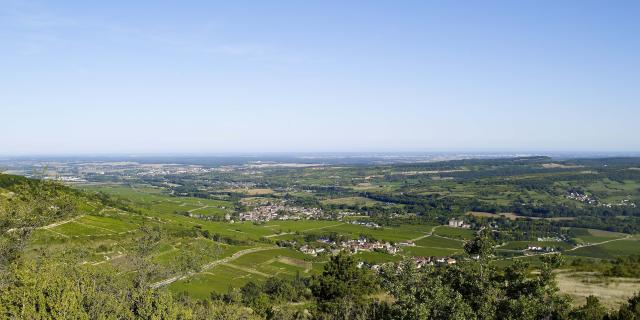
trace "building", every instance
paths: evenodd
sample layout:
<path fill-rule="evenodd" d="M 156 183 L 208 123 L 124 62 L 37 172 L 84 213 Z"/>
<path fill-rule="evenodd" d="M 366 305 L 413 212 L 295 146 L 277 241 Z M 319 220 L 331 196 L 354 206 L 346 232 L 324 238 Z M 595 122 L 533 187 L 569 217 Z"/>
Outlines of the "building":
<path fill-rule="evenodd" d="M 470 225 L 465 223 L 464 220 L 459 220 L 454 218 L 449 220 L 448 224 L 450 227 L 463 228 L 467 229 L 470 228 Z"/>

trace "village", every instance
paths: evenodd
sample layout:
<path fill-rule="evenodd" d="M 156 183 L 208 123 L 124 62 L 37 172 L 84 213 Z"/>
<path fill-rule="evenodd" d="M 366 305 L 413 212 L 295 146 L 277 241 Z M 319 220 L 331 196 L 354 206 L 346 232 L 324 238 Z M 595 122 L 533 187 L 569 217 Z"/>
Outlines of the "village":
<path fill-rule="evenodd" d="M 637 204 L 628 199 L 623 199 L 618 202 L 614 203 L 606 203 L 599 201 L 592 196 L 585 194 L 577 192 L 571 192 L 566 195 L 566 198 L 582 202 L 587 204 L 600 206 L 610 208 L 617 206 L 627 206 L 635 208 Z M 630 195 L 627 196 L 630 197 Z"/>
<path fill-rule="evenodd" d="M 358 225 L 376 229 L 380 228 L 382 227 L 378 224 L 374 222 L 368 221 L 351 221 L 350 224 Z"/>
<path fill-rule="evenodd" d="M 351 254 L 356 254 L 360 252 L 372 252 L 370 251 L 382 252 L 393 255 L 399 254 L 402 247 L 410 247 L 416 245 L 412 242 L 401 242 L 394 244 L 387 242 L 375 241 L 371 241 L 366 238 L 362 237 L 360 239 L 337 242 L 322 237 L 316 241 L 324 245 L 318 246 L 314 246 L 307 244 L 300 247 L 299 251 L 314 257 L 322 255 L 335 255 L 341 252 L 347 252 Z M 428 257 L 420 256 L 411 257 L 411 261 L 415 263 L 417 268 L 421 268 L 426 266 L 441 265 L 451 265 L 457 263 L 456 259 L 452 257 L 440 257 L 430 256 Z M 379 264 L 367 264 L 360 262 L 358 266 L 361 267 L 367 266 L 376 272 L 383 266 Z"/>
<path fill-rule="evenodd" d="M 596 204 L 598 201 L 589 195 L 578 192 L 569 192 L 566 196 L 566 198 L 590 204 Z"/>
<path fill-rule="evenodd" d="M 350 253 L 356 253 L 364 251 L 379 251 L 388 253 L 393 255 L 399 253 L 401 246 L 414 246 L 415 244 L 408 242 L 399 243 L 395 245 L 388 242 L 372 241 L 362 236 L 360 239 L 343 241 L 339 242 L 333 241 L 327 238 L 321 238 L 316 241 L 325 245 L 324 246 L 314 247 L 307 245 L 303 245 L 299 250 L 304 253 L 312 256 L 316 256 L 325 253 L 336 254 L 341 251 L 346 251 Z"/>
<path fill-rule="evenodd" d="M 322 209 L 318 208 L 311 208 L 292 206 L 287 206 L 283 204 L 267 204 L 269 205 L 260 206 L 253 208 L 251 211 L 240 214 L 239 218 L 243 221 L 266 222 L 272 220 L 291 220 L 314 219 L 318 219 L 324 217 L 324 213 Z"/>

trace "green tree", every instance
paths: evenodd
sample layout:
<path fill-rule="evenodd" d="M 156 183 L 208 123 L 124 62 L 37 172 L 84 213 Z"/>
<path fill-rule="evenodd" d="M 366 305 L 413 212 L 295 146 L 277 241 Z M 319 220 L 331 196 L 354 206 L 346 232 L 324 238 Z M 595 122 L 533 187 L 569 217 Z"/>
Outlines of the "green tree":
<path fill-rule="evenodd" d="M 318 303 L 318 311 L 315 316 L 319 319 L 371 319 L 368 312 L 370 302 L 369 295 L 377 290 L 378 286 L 376 280 L 369 270 L 358 268 L 356 259 L 343 252 L 333 257 L 325 266 L 322 275 L 313 277 L 311 281 L 311 291 L 316 298 Z"/>
<path fill-rule="evenodd" d="M 327 301 L 338 300 L 344 298 L 357 299 L 373 292 L 376 290 L 376 283 L 374 277 L 368 270 L 357 267 L 357 262 L 355 258 L 343 252 L 342 252 L 332 258 L 325 266 L 322 274 L 313 278 L 311 288 L 314 296 L 320 301 Z"/>
<path fill-rule="evenodd" d="M 478 234 L 472 240 L 468 241 L 464 244 L 464 249 L 467 254 L 473 257 L 476 257 L 480 259 L 488 259 L 494 252 L 495 242 L 492 237 L 491 230 L 485 228 L 478 232 Z"/>
<path fill-rule="evenodd" d="M 640 293 L 637 293 L 632 297 L 628 300 L 626 304 L 623 304 L 617 312 L 610 315 L 608 319 L 615 320 L 636 320 L 640 319 Z"/>
<path fill-rule="evenodd" d="M 587 297 L 585 305 L 577 308 L 570 313 L 570 318 L 578 320 L 600 320 L 604 319 L 607 315 L 607 309 L 602 305 L 597 297 L 593 296 Z"/>

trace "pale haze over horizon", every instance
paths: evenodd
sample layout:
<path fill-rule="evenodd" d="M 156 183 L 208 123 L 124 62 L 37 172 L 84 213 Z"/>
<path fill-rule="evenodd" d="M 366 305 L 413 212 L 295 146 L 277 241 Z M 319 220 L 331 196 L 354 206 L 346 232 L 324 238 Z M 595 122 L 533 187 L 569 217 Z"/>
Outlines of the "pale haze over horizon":
<path fill-rule="evenodd" d="M 387 1 L 44 1 L 0 0 L 0 155 L 74 153 L 391 151 L 476 150 L 640 151 L 640 35 L 640 1 L 499 1 L 471 2 Z"/>

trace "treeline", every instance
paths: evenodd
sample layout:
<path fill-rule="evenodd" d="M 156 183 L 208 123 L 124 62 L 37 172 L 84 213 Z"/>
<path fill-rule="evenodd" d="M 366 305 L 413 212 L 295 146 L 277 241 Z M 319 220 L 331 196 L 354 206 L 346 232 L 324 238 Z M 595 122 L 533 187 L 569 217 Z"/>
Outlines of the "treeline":
<path fill-rule="evenodd" d="M 607 217 L 585 216 L 576 217 L 575 220 L 559 221 L 553 223 L 563 227 L 589 228 L 617 232 L 629 233 L 631 234 L 640 232 L 640 217 L 632 216 L 634 217 Z"/>
<path fill-rule="evenodd" d="M 608 158 L 584 158 L 578 159 L 566 160 L 561 163 L 564 163 L 574 165 L 579 165 L 591 167 L 625 168 L 632 167 L 640 167 L 640 157 L 610 157 Z"/>
<path fill-rule="evenodd" d="M 600 272 L 603 276 L 610 277 L 640 278 L 640 255 L 630 255 L 632 256 L 619 257 L 614 260 L 599 260 L 580 258 L 573 260 L 569 266 L 574 270 L 592 272 L 596 271 Z"/>
<path fill-rule="evenodd" d="M 498 205 L 494 203 L 478 200 L 477 198 L 445 196 L 436 194 L 424 195 L 416 195 L 409 193 L 381 193 L 361 192 L 359 196 L 383 202 L 405 205 L 403 209 L 385 209 L 373 207 L 366 207 L 369 211 L 383 214 L 395 212 L 400 213 L 409 212 L 427 216 L 441 215 L 448 216 L 452 214 L 472 211 L 492 213 L 511 212 L 524 217 L 542 218 L 571 217 L 575 220 L 557 222 L 559 226 L 582 227 L 629 233 L 640 231 L 640 206 L 618 206 L 588 205 L 580 206 L 572 204 L 549 202 L 545 202 L 533 204 L 518 198 L 514 199 L 510 205 Z M 341 208 L 364 209 L 346 205 Z"/>
<path fill-rule="evenodd" d="M 462 167 L 470 167 L 485 166 L 490 167 L 511 165 L 522 166 L 550 162 L 551 158 L 544 156 L 533 156 L 529 157 L 517 157 L 503 158 L 481 159 L 469 159 L 453 160 L 434 162 L 415 163 L 407 164 L 399 164 L 392 166 L 394 167 L 409 171 L 428 170 L 449 170 Z"/>
<path fill-rule="evenodd" d="M 632 255 L 634 256 L 620 257 L 615 260 L 611 261 L 611 267 L 604 272 L 604 276 L 617 277 L 640 278 L 640 256 L 636 255 Z"/>
<path fill-rule="evenodd" d="M 510 211 L 524 216 L 549 218 L 552 217 L 566 217 L 589 216 L 605 217 L 628 216 L 640 216 L 640 207 L 624 206 L 613 206 L 609 207 L 603 206 L 588 206 L 580 207 L 572 205 L 558 204 L 549 203 L 536 206 L 529 204 L 516 203 L 511 207 L 507 207 Z"/>

